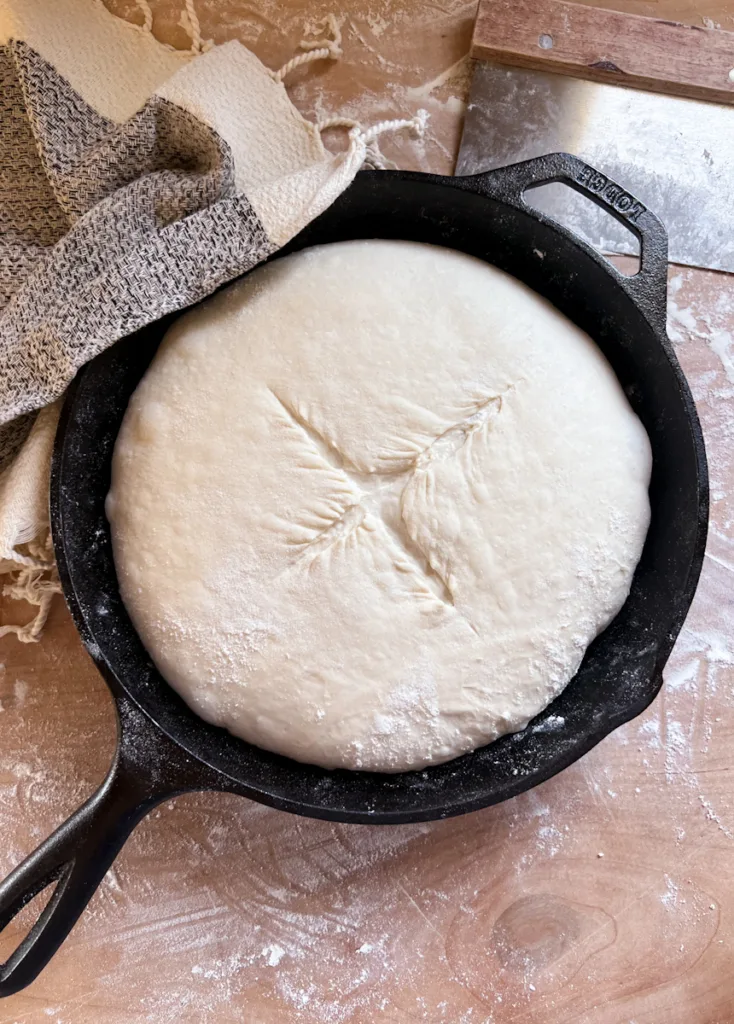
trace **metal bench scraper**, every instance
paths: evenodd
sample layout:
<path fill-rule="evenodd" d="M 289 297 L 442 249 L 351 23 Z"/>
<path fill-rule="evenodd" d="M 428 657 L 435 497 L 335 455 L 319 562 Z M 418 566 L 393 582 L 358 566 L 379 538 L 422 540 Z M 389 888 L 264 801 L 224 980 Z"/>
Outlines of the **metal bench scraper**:
<path fill-rule="evenodd" d="M 671 261 L 734 273 L 734 34 L 709 24 L 697 26 L 644 17 L 557 0 L 480 0 L 470 55 L 476 59 L 456 174 L 471 174 L 555 151 L 565 151 L 580 156 L 643 201 L 661 218 L 669 233 Z M 626 229 L 562 184 L 550 184 L 529 199 L 533 205 L 568 226 L 598 248 L 611 253 L 636 252 L 636 242 Z"/>

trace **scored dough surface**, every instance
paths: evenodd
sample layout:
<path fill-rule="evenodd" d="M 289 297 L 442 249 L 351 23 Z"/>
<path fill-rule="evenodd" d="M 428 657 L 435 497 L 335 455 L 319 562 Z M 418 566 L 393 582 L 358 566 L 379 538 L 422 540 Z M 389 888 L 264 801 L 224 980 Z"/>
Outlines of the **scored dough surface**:
<path fill-rule="evenodd" d="M 508 275 L 465 254 L 416 243 L 372 240 L 340 243 L 303 251 L 263 267 L 175 321 L 130 402 L 115 448 L 108 510 L 121 593 L 136 628 L 162 674 L 199 715 L 262 747 L 320 766 L 395 772 L 442 762 L 528 724 L 572 679 L 591 640 L 609 623 L 625 601 L 649 524 L 650 442 L 596 344 L 544 300 Z"/>

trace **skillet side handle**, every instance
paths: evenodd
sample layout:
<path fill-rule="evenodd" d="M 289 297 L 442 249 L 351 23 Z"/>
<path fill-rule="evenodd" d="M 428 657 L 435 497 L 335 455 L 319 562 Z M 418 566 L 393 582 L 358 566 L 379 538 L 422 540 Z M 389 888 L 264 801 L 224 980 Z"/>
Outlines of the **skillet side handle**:
<path fill-rule="evenodd" d="M 626 227 L 638 238 L 640 245 L 640 270 L 633 276 L 619 275 L 622 284 L 655 328 L 664 332 L 666 323 L 668 253 L 667 233 L 661 221 L 640 201 L 615 181 L 577 157 L 566 153 L 554 153 L 475 175 L 450 178 L 452 183 L 468 190 L 500 198 L 516 206 L 525 207 L 524 192 L 550 183 L 561 182 L 589 199 Z M 549 221 L 578 241 L 577 236 L 549 217 L 533 209 L 534 215 Z M 586 246 L 600 259 L 604 259 L 590 247 Z"/>
<path fill-rule="evenodd" d="M 118 703 L 118 746 L 113 764 L 103 784 L 91 798 L 68 819 L 0 884 L 0 933 L 4 930 L 26 904 L 56 880 L 57 885 L 49 901 L 29 932 L 5 963 L 0 964 L 0 997 L 12 995 L 32 982 L 55 954 L 84 910 L 127 838 L 144 815 L 161 801 L 190 787 L 180 784 L 186 773 L 181 773 L 183 752 L 152 727 L 141 711 L 121 699 Z"/>

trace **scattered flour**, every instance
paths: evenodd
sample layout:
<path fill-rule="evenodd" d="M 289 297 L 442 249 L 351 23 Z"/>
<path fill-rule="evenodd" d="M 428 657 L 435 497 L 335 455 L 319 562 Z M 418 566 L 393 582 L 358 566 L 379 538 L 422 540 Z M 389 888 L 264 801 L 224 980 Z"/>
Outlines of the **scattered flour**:
<path fill-rule="evenodd" d="M 734 501 L 734 389 L 734 289 L 725 274 L 701 291 L 701 276 L 685 269 L 670 277 L 669 330 L 693 387 L 706 431 L 714 499 L 711 538 L 699 595 L 669 664 L 662 694 L 643 717 L 616 731 L 578 764 L 539 789 L 501 806 L 451 821 L 383 829 L 298 819 L 227 795 L 188 795 L 153 812 L 139 827 L 58 958 L 37 983 L 36 993 L 53 993 L 42 1013 L 57 1024 L 125 1020 L 133 1024 L 240 1024 L 241 1020 L 298 1024 L 441 1024 L 497 1024 L 534 1018 L 550 1024 L 584 1016 L 598 993 L 615 989 L 621 962 L 644 960 L 658 990 L 684 976 L 699 985 L 714 930 L 701 934 L 700 914 L 730 901 L 726 890 L 688 899 L 688 874 L 702 838 L 709 838 L 713 855 L 734 839 L 734 792 L 727 780 L 726 742 L 734 695 Z M 111 747 L 112 719 L 91 680 L 72 694 L 80 704 L 78 735 L 50 726 L 42 704 L 65 699 L 59 690 L 39 695 L 31 674 L 17 681 L 10 654 L 0 666 L 0 707 L 4 712 L 0 761 L 0 872 L 5 873 L 90 792 Z M 457 111 L 465 99 L 462 58 L 469 37 L 423 74 L 409 66 L 417 58 L 400 41 L 415 29 L 416 9 L 384 2 L 345 31 L 345 61 L 355 82 L 353 95 L 336 110 L 327 76 L 304 76 L 293 91 L 305 112 L 342 113 L 369 122 L 426 107 L 432 115 L 426 144 L 391 138 L 384 148 L 403 165 L 450 171 Z M 577 913 L 577 937 L 550 966 L 522 944 L 523 916 L 511 948 L 496 939 L 500 916 L 550 894 Z M 203 35 L 266 42 L 283 22 L 282 5 L 269 1 L 256 5 L 223 5 L 214 32 L 210 5 L 199 3 Z M 422 7 L 437 40 L 462 6 Z M 641 1020 L 652 1012 L 649 994 L 625 996 L 624 1019 Z M 607 920 L 579 906 L 603 875 Z M 72 961 L 86 964 L 84 990 L 71 996 L 64 987 Z M 650 837 L 641 868 L 630 864 L 629 835 Z M 10 1021 L 38 1014 L 38 1001 L 19 994 Z M 536 933 L 551 950 L 553 914 L 538 914 Z M 375 66 L 389 67 L 393 87 L 375 86 Z M 731 956 L 731 926 L 720 933 L 725 966 Z M 303 26 L 290 13 L 287 31 L 295 39 Z M 270 64 L 290 55 L 282 44 Z"/>
<path fill-rule="evenodd" d="M 551 732 L 559 730 L 565 725 L 565 717 L 555 714 L 550 714 L 542 721 L 533 727 L 532 732 Z"/>

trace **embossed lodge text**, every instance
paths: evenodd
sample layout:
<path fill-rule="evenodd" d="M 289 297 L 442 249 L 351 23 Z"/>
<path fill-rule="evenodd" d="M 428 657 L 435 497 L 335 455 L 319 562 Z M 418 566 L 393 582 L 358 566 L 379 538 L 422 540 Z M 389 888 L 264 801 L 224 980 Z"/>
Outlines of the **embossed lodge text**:
<path fill-rule="evenodd" d="M 589 190 L 599 195 L 610 205 L 630 221 L 636 222 L 642 214 L 646 212 L 646 207 L 627 192 L 619 185 L 591 167 L 585 167 L 577 174 L 577 180 Z"/>

